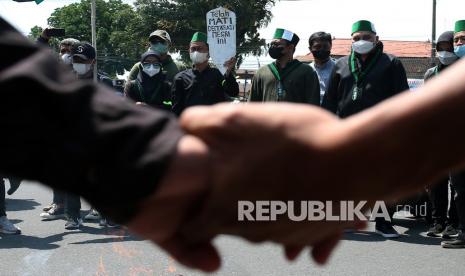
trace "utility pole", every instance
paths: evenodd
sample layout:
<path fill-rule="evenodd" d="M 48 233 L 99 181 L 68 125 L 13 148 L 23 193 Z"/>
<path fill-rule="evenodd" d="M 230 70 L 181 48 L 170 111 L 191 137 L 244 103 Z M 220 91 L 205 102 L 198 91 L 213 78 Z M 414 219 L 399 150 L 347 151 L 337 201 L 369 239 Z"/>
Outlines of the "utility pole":
<path fill-rule="evenodd" d="M 97 1 L 93 0 L 91 2 L 91 24 L 92 40 L 92 44 L 95 49 L 96 53 L 94 69 L 94 73 L 93 77 L 95 82 L 97 82 L 98 71 L 97 62 L 97 48 L 96 29 L 96 2 Z"/>
<path fill-rule="evenodd" d="M 432 39 L 431 60 L 431 64 L 434 65 L 435 63 L 436 45 L 436 2 L 438 1 L 434 0 L 433 0 L 432 21 Z"/>

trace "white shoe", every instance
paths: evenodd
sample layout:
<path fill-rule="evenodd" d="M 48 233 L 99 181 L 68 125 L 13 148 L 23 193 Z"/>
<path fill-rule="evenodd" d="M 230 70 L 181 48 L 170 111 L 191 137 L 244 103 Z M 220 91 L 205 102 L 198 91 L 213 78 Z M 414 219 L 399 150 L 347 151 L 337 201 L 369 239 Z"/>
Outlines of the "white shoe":
<path fill-rule="evenodd" d="M 88 214 L 83 218 L 86 220 L 99 220 L 101 219 L 101 215 L 99 213 L 96 209 L 92 208 Z"/>
<path fill-rule="evenodd" d="M 12 223 L 10 222 L 6 216 L 2 216 L 1 218 L 0 216 L 0 232 L 6 234 L 19 234 L 21 233 L 21 229 L 17 227 Z"/>

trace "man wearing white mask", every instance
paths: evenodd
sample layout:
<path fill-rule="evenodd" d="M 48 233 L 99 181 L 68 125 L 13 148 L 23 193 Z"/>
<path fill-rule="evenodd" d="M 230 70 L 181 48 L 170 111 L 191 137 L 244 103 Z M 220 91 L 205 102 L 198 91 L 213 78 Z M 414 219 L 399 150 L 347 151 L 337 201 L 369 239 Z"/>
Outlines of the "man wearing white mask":
<path fill-rule="evenodd" d="M 354 23 L 352 27 L 352 38 L 353 42 L 351 54 L 338 60 L 333 71 L 327 92 L 324 97 L 322 106 L 342 118 L 348 117 L 376 105 L 384 100 L 409 89 L 405 70 L 400 60 L 393 56 L 383 52 L 383 45 L 376 33 L 376 29 L 370 21 L 361 20 Z M 376 232 L 387 238 L 395 238 L 399 236 L 397 232 L 393 227 L 391 222 L 383 219 L 385 218 L 376 218 Z M 391 218 L 395 210 L 393 207 L 388 207 Z M 364 173 L 363 168 L 360 168 L 360 174 Z"/>
<path fill-rule="evenodd" d="M 169 51 L 172 43 L 171 38 L 168 32 L 164 30 L 156 30 L 150 34 L 149 39 L 149 43 L 148 48 L 159 53 L 161 57 L 161 62 L 163 69 L 166 72 L 167 78 L 171 83 L 176 74 L 179 73 L 178 67 L 169 54 Z M 128 80 L 136 80 L 140 71 L 140 62 L 137 62 L 132 68 L 128 77 Z"/>
<path fill-rule="evenodd" d="M 96 56 L 96 52 L 94 47 L 90 44 L 86 42 L 82 43 L 78 43 L 73 46 L 71 51 L 72 57 L 72 64 L 73 70 L 77 75 L 79 79 L 93 79 L 93 73 Z"/>
<path fill-rule="evenodd" d="M 432 237 L 441 237 L 445 239 L 453 237 L 457 235 L 458 220 L 455 200 L 453 196 L 449 199 L 449 177 L 445 177 L 445 178 L 428 188 L 429 195 L 432 207 L 432 215 L 433 223 L 427 233 L 427 236 Z M 439 60 L 438 65 L 427 70 L 424 77 L 425 82 L 440 74 L 441 73 L 458 59 L 454 52 L 454 31 L 447 31 L 440 35 L 437 41 L 436 47 L 437 55 Z M 452 195 L 455 194 L 455 189 L 452 185 L 451 188 Z"/>
<path fill-rule="evenodd" d="M 374 25 L 370 22 L 365 20 L 361 20 L 353 24 L 352 31 L 352 39 L 353 41 L 351 54 L 338 60 L 332 75 L 328 90 L 323 100 L 323 107 L 343 118 L 347 117 L 371 107 L 392 96 L 409 89 L 405 70 L 400 60 L 389 54 L 383 53 L 383 45 L 376 33 Z"/>
<path fill-rule="evenodd" d="M 453 63 L 459 59 L 454 52 L 454 47 L 453 43 L 454 33 L 453 31 L 447 31 L 440 35 L 437 42 L 436 46 L 437 56 L 439 60 L 439 64 L 438 65 L 427 70 L 424 77 L 425 81 L 439 74 L 443 70 Z"/>
<path fill-rule="evenodd" d="M 196 32 L 192 37 L 189 49 L 190 56 L 193 66 L 193 68 L 181 72 L 175 76 L 172 89 L 173 99 L 173 112 L 179 116 L 187 107 L 201 105 L 211 105 L 228 100 L 228 96 L 233 97 L 237 96 L 239 92 L 239 87 L 234 76 L 233 70 L 237 61 L 233 58 L 224 64 L 228 68 L 224 76 L 218 69 L 210 67 L 209 62 L 209 46 L 207 42 L 207 34 L 200 32 Z"/>
<path fill-rule="evenodd" d="M 442 242 L 441 245 L 444 248 L 465 248 L 465 171 L 453 171 L 450 178 L 451 188 L 453 188 L 453 193 L 452 195 L 455 201 L 455 205 L 458 219 L 458 228 L 457 226 L 458 233 L 457 237 L 451 240 Z M 456 21 L 454 31 L 454 53 L 461 59 L 465 58 L 465 20 Z"/>

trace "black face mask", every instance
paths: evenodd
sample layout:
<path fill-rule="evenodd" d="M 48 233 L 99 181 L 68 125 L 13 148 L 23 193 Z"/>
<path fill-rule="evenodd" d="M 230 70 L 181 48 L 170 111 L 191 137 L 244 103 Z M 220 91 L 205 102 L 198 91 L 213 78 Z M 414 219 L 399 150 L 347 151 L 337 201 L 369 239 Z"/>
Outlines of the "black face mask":
<path fill-rule="evenodd" d="M 328 50 L 319 50 L 317 51 L 311 51 L 313 56 L 316 57 L 314 58 L 320 60 L 324 61 L 328 59 L 330 55 L 330 51 Z"/>
<path fill-rule="evenodd" d="M 284 47 L 277 47 L 273 46 L 269 48 L 269 55 L 274 59 L 279 59 L 285 55 L 283 53 Z"/>

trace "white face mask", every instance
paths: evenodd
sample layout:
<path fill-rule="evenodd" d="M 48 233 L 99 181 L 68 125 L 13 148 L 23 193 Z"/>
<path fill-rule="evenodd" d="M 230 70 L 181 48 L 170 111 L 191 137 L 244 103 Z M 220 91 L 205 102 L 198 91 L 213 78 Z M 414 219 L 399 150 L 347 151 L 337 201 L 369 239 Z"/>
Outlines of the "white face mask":
<path fill-rule="evenodd" d="M 456 61 L 459 58 L 455 55 L 456 54 L 451 52 L 445 51 L 441 51 L 437 52 L 438 57 L 441 63 L 445 65 L 449 65 Z"/>
<path fill-rule="evenodd" d="M 367 54 L 372 51 L 375 46 L 375 43 L 370 41 L 363 40 L 359 40 L 359 41 L 353 43 L 352 46 L 353 49 L 356 53 L 361 54 Z"/>
<path fill-rule="evenodd" d="M 190 58 L 194 65 L 203 63 L 208 60 L 208 53 L 201 53 L 197 51 L 190 53 Z"/>
<path fill-rule="evenodd" d="M 89 64 L 73 63 L 73 70 L 79 75 L 83 75 L 87 73 L 91 70 L 91 66 L 93 65 Z"/>
<path fill-rule="evenodd" d="M 143 71 L 148 75 L 151 77 L 158 74 L 159 73 L 161 69 L 160 66 L 156 66 L 152 64 L 148 65 L 144 65 L 143 67 Z"/>
<path fill-rule="evenodd" d="M 64 64 L 68 65 L 72 64 L 72 56 L 70 54 L 66 53 L 67 54 L 62 55 L 62 58 L 61 56 L 63 63 L 64 61 Z"/>

